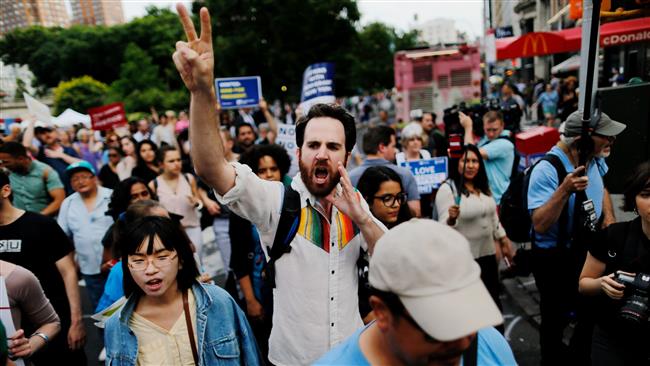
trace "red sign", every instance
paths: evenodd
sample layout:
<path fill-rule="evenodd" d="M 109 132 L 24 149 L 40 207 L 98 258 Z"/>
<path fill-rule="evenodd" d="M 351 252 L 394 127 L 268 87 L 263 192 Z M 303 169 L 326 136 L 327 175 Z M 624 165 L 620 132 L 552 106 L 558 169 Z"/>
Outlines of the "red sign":
<path fill-rule="evenodd" d="M 109 130 L 116 126 L 123 125 L 128 123 L 124 109 L 123 103 L 119 102 L 103 106 L 88 109 L 88 113 L 91 117 L 92 127 L 95 130 Z"/>

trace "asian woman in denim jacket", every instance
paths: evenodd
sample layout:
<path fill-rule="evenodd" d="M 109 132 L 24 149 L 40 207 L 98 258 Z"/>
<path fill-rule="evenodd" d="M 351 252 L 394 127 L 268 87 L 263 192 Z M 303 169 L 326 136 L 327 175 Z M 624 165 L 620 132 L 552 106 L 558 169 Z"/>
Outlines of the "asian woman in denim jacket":
<path fill-rule="evenodd" d="M 235 302 L 225 291 L 214 285 L 200 284 L 196 279 L 199 274 L 188 239 L 174 222 L 164 217 L 145 217 L 133 223 L 128 229 L 128 233 L 122 244 L 122 263 L 124 274 L 124 290 L 128 299 L 124 307 L 108 320 L 105 327 L 106 365 L 184 365 L 188 364 L 203 365 L 261 365 L 263 361 L 250 327 L 243 313 Z"/>

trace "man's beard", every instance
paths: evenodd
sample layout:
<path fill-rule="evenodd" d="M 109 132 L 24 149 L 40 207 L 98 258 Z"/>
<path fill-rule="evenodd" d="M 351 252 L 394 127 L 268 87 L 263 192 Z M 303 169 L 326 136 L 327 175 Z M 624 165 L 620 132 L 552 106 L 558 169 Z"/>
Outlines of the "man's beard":
<path fill-rule="evenodd" d="M 329 164 L 326 163 L 316 164 L 313 168 L 309 167 L 300 160 L 299 163 L 299 167 L 301 178 L 309 192 L 316 197 L 320 198 L 329 195 L 339 182 L 341 177 L 341 176 L 337 169 L 331 170 Z M 315 170 L 318 168 L 323 168 L 327 170 L 328 180 L 325 185 L 318 184 L 314 182 L 315 176 Z"/>

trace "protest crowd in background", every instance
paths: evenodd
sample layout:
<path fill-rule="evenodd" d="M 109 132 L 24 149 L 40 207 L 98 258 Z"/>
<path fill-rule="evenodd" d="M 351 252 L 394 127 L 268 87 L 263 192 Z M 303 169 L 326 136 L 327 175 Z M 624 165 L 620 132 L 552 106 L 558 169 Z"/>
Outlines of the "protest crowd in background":
<path fill-rule="evenodd" d="M 151 109 L 145 117 L 102 131 L 80 125 L 61 129 L 31 118 L 3 138 L 0 147 L 0 285 L 5 286 L 15 329 L 7 333 L 9 357 L 42 366 L 56 360 L 68 365 L 87 364 L 84 346 L 87 333 L 100 331 L 83 327 L 80 296 L 87 296 L 96 313 L 121 305 L 112 317 L 103 320 L 105 348 L 98 357 L 110 364 L 219 364 L 234 360 L 242 364 L 409 364 L 414 363 L 517 364 L 502 333 L 500 278 L 520 267 L 509 224 L 514 183 L 525 179 L 524 208 L 534 247 L 527 254 L 541 297 L 541 363 L 546 364 L 642 364 L 647 361 L 650 330 L 646 323 L 634 327 L 614 321 L 625 287 L 613 279 L 615 270 L 629 271 L 628 285 L 637 273 L 650 273 L 650 168 L 646 162 L 637 169 L 625 194 L 626 208 L 640 216 L 630 223 L 617 223 L 603 179 L 608 170 L 606 157 L 625 125 L 603 114 L 594 131 L 588 167 L 578 167 L 576 142 L 580 131 L 575 78 L 520 85 L 513 80 L 487 85 L 488 95 L 480 107 L 446 106 L 443 117 L 427 110 L 412 110 L 401 120 L 399 93 L 389 90 L 335 99 L 333 104 L 306 104 L 259 100 L 251 107 L 226 109 L 213 98 L 212 73 L 195 69 L 180 71 L 194 103 L 183 111 Z M 525 175 L 517 170 L 521 158 L 515 150 L 514 133 L 523 130 L 523 120 L 561 130 L 561 140 Z M 590 198 L 595 219 L 590 224 L 598 233 L 584 233 L 577 205 Z M 178 46 L 173 60 L 179 65 L 206 40 L 194 34 L 191 42 Z M 572 310 L 580 315 L 570 346 L 564 345 L 562 331 Z M 589 295 L 598 297 L 598 308 L 609 318 L 595 317 L 585 304 Z M 610 242 L 620 242 L 621 261 L 607 257 Z M 184 26 L 190 39 L 194 30 Z"/>

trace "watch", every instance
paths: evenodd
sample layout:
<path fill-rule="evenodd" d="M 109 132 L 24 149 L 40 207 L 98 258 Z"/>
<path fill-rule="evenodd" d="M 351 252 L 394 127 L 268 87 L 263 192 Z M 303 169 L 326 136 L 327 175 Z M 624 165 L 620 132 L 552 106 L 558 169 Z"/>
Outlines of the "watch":
<path fill-rule="evenodd" d="M 30 337 L 30 338 L 36 336 L 37 336 L 43 339 L 46 345 L 47 344 L 49 343 L 49 337 L 45 334 L 41 332 L 34 332 Z"/>

